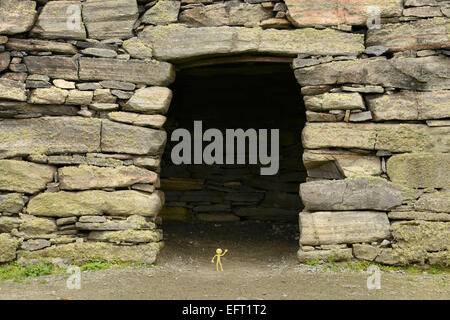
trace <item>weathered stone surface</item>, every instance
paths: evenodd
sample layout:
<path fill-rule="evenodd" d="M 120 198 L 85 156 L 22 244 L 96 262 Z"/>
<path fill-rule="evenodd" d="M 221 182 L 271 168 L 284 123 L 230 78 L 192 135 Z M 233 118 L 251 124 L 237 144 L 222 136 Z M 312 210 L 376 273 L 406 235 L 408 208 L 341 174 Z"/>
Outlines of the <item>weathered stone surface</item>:
<path fill-rule="evenodd" d="M 60 105 L 34 105 L 23 102 L 0 101 L 0 118 L 13 118 L 15 117 L 20 118 L 27 117 L 29 118 L 45 116 L 75 116 L 79 110 L 78 108 L 72 106 Z M 0 137 L 0 141 L 2 140 Z"/>
<path fill-rule="evenodd" d="M 349 121 L 352 122 L 363 122 L 367 121 L 372 120 L 372 116 L 371 111 L 366 111 L 362 112 L 355 112 L 350 114 Z"/>
<path fill-rule="evenodd" d="M 330 212 L 323 211 L 314 213 L 304 212 L 300 213 L 300 245 L 316 245 L 329 244 L 350 243 L 371 242 L 381 240 L 390 237 L 390 224 L 386 213 L 370 211 L 342 211 Z"/>
<path fill-rule="evenodd" d="M 425 125 L 417 124 L 374 124 L 322 123 L 307 123 L 303 129 L 302 136 L 303 146 L 310 149 L 327 148 L 335 147 L 340 148 L 354 148 L 372 150 L 382 150 L 394 152 L 450 152 L 449 136 L 450 128 L 446 127 L 429 127 Z"/>
<path fill-rule="evenodd" d="M 157 242 L 163 239 L 161 230 L 121 230 L 119 231 L 93 231 L 89 233 L 88 238 L 89 240 L 102 241 L 110 242 L 118 244 L 123 243 L 140 243 Z"/>
<path fill-rule="evenodd" d="M 353 244 L 353 254 L 356 258 L 369 261 L 373 261 L 377 256 L 379 254 L 380 250 L 379 248 L 374 246 L 363 244 Z"/>
<path fill-rule="evenodd" d="M 450 186 L 450 154 L 428 153 L 423 154 L 415 153 L 410 154 L 393 155 L 387 162 L 387 173 L 393 182 L 407 186 L 417 188 L 444 188 Z"/>
<path fill-rule="evenodd" d="M 314 173 L 317 173 L 315 169 L 320 167 L 332 161 L 336 161 L 346 177 L 351 177 L 357 175 L 381 175 L 381 162 L 379 157 L 347 151 L 326 150 L 322 149 L 320 150 L 305 150 L 303 154 L 303 163 L 308 172 L 308 176 L 315 177 Z"/>
<path fill-rule="evenodd" d="M 442 16 L 442 13 L 439 7 L 431 6 L 424 6 L 422 7 L 417 7 L 405 8 L 403 11 L 403 15 L 407 17 L 411 16 L 414 17 L 426 18 L 431 17 L 438 17 Z"/>
<path fill-rule="evenodd" d="M 25 86 L 24 84 L 18 81 L 11 80 L 5 79 L 0 79 L 0 99 L 5 99 L 19 101 L 26 101 L 27 97 L 26 98 Z"/>
<path fill-rule="evenodd" d="M 100 215 L 104 214 L 108 215 L 125 216 L 133 215 L 152 216 L 156 216 L 161 209 L 164 202 L 164 196 L 162 192 L 157 191 L 150 195 L 135 191 L 121 191 L 109 192 L 94 190 L 96 191 L 69 192 L 43 193 L 33 198 L 29 203 L 27 210 L 28 213 L 37 216 L 63 217 L 87 215 Z"/>
<path fill-rule="evenodd" d="M 117 89 L 121 90 L 130 91 L 134 90 L 136 86 L 134 83 L 126 82 L 111 80 L 103 80 L 105 81 L 101 81 L 100 84 L 103 88 L 113 89 Z"/>
<path fill-rule="evenodd" d="M 182 11 L 179 18 L 180 22 L 192 26 L 206 26 L 210 27 L 215 26 L 242 26 L 247 25 L 258 26 L 261 21 L 272 18 L 272 14 L 271 10 L 265 9 L 259 4 L 253 4 L 231 1 L 221 3 L 217 3 L 205 6 L 202 5 Z"/>
<path fill-rule="evenodd" d="M 0 72 L 3 71 L 8 68 L 9 64 L 10 64 L 11 56 L 9 52 L 3 52 L 1 53 L 0 54 Z"/>
<path fill-rule="evenodd" d="M 450 32 L 450 23 L 449 19 L 441 18 L 435 18 L 433 19 L 423 19 L 407 23 L 393 24 L 385 24 L 379 29 L 368 30 L 366 42 L 366 46 L 382 45 L 388 47 L 390 52 L 395 52 L 409 50 L 422 50 L 446 48 L 450 46 L 450 40 L 449 36 Z"/>
<path fill-rule="evenodd" d="M 151 44 L 153 49 L 153 56 L 162 60 L 179 60 L 205 56 L 249 53 L 272 54 L 287 56 L 295 56 L 300 53 L 314 55 L 357 55 L 364 50 L 362 35 L 345 33 L 329 29 L 324 30 L 306 29 L 282 30 L 269 29 L 265 30 L 239 27 L 210 27 L 190 28 L 180 25 L 172 25 L 168 26 L 158 26 L 147 29 L 140 33 L 139 37 L 144 43 Z"/>
<path fill-rule="evenodd" d="M 309 86 L 329 84 L 346 84 L 351 83 L 358 84 L 381 85 L 388 87 L 393 87 L 414 90 L 437 90 L 450 88 L 450 65 L 446 57 L 436 56 L 430 56 L 419 58 L 399 58 L 387 59 L 380 57 L 368 59 L 362 59 L 347 61 L 337 61 L 304 68 L 296 69 L 295 74 L 298 82 L 303 86 Z"/>
<path fill-rule="evenodd" d="M 416 210 L 425 211 L 443 212 L 450 213 L 450 191 L 440 191 L 442 192 L 437 192 L 424 194 L 415 202 L 414 207 Z"/>
<path fill-rule="evenodd" d="M 91 91 L 71 90 L 70 90 L 66 99 L 65 104 L 72 105 L 87 105 L 91 104 L 93 96 L 93 92 Z"/>
<path fill-rule="evenodd" d="M 115 220 L 107 219 L 103 216 L 81 216 L 76 224 L 76 228 L 82 230 L 107 231 L 122 230 L 126 230 L 149 229 L 154 230 L 157 226 L 152 222 L 148 222 L 145 217 L 136 215 L 132 215 L 123 220 Z"/>
<path fill-rule="evenodd" d="M 47 183 L 51 182 L 53 180 L 53 176 L 56 170 L 54 167 L 15 160 L 0 160 L 0 190 L 6 191 L 27 193 L 29 194 L 33 194 L 42 190 L 45 189 Z"/>
<path fill-rule="evenodd" d="M 16 258 L 16 250 L 20 244 L 20 240 L 9 235 L 10 234 L 4 233 L 0 233 L 0 263 L 12 261 Z"/>
<path fill-rule="evenodd" d="M 79 71 L 80 80 L 114 80 L 153 85 L 166 86 L 173 82 L 175 78 L 175 72 L 173 67 L 171 64 L 164 62 L 147 62 L 135 60 L 126 61 L 117 59 L 97 58 L 80 58 L 80 73 Z"/>
<path fill-rule="evenodd" d="M 438 212 L 416 211 L 392 211 L 388 213 L 389 219 L 394 220 L 416 220 L 433 221 L 437 221 L 450 222 L 450 214 L 446 213 Z"/>
<path fill-rule="evenodd" d="M 7 43 L 5 44 L 6 48 L 13 50 L 19 51 L 34 52 L 50 52 L 66 54 L 76 54 L 77 50 L 75 46 L 69 43 L 53 41 L 42 40 L 36 39 L 27 39 L 9 38 Z"/>
<path fill-rule="evenodd" d="M 133 37 L 123 42 L 123 43 L 122 47 L 129 53 L 131 57 L 139 59 L 151 59 L 152 57 L 152 48 L 143 43 L 139 38 L 135 37 Z M 169 0 L 165 2 L 174 2 L 176 1 Z"/>
<path fill-rule="evenodd" d="M 166 25 L 172 23 L 176 23 L 178 19 L 178 14 L 180 9 L 181 3 L 180 1 L 166 0 L 158 0 L 156 4 L 146 11 L 141 18 L 142 23 L 148 24 L 159 25 Z"/>
<path fill-rule="evenodd" d="M 3 233 L 12 233 L 10 232 L 14 229 L 18 229 L 22 221 L 19 217 L 0 216 L 0 234 Z"/>
<path fill-rule="evenodd" d="M 156 114 L 157 115 L 145 115 L 128 112 L 110 112 L 107 117 L 111 120 L 131 124 L 138 126 L 150 127 L 158 129 L 161 129 L 166 121 L 167 118 L 165 116 Z"/>
<path fill-rule="evenodd" d="M 326 93 L 321 95 L 311 96 L 305 96 L 304 99 L 307 110 L 315 111 L 320 112 L 320 111 L 339 110 L 364 110 L 365 108 L 364 101 L 359 93 Z"/>
<path fill-rule="evenodd" d="M 127 187 L 137 183 L 154 183 L 158 179 L 158 175 L 151 171 L 133 166 L 109 168 L 104 168 L 86 165 L 82 165 L 78 167 L 65 167 L 57 169 L 60 183 L 60 188 L 63 190 L 81 190 L 107 188 L 118 188 Z"/>
<path fill-rule="evenodd" d="M 83 4 L 82 16 L 84 24 L 86 25 L 87 31 L 90 38 L 99 39 L 119 38 L 121 39 L 133 37 L 132 28 L 138 17 L 138 9 L 136 0 L 105 0 L 101 1 L 95 0 L 89 0 Z"/>
<path fill-rule="evenodd" d="M 354 0 L 350 1 L 334 0 L 285 0 L 288 10 L 288 16 L 293 24 L 298 27 L 313 26 L 321 25 L 325 26 L 346 24 L 349 25 L 365 25 L 370 18 L 367 11 L 369 7 L 376 6 L 380 11 L 380 17 L 394 17 L 401 16 L 403 8 L 403 0 Z"/>
<path fill-rule="evenodd" d="M 79 117 L 42 117 L 44 118 L 12 120 L 0 120 L 0 158 L 38 154 L 77 153 L 96 152 L 100 152 L 100 137 L 101 121 L 96 119 L 87 119 Z"/>
<path fill-rule="evenodd" d="M 161 247 L 160 243 L 152 243 L 133 246 L 120 246 L 109 243 L 99 242 L 85 242 L 81 243 L 75 243 L 56 245 L 40 250 L 34 251 L 18 251 L 18 264 L 35 263 L 48 260 L 55 258 L 66 258 L 73 262 L 85 262 L 95 260 L 99 257 L 106 261 L 141 262 L 151 264 L 155 262 L 158 253 Z"/>
<path fill-rule="evenodd" d="M 22 241 L 21 248 L 28 251 L 33 251 L 42 249 L 50 246 L 51 244 L 52 243 L 48 240 L 44 239 L 30 239 L 23 242 Z"/>
<path fill-rule="evenodd" d="M 391 227 L 393 237 L 396 241 L 396 244 L 392 246 L 394 247 L 393 253 L 402 264 L 408 264 L 416 262 L 423 263 L 428 259 L 428 252 L 445 251 L 450 249 L 450 223 L 446 222 L 414 221 L 409 221 L 407 222 L 394 222 Z"/>
<path fill-rule="evenodd" d="M 167 113 L 173 95 L 171 90 L 169 88 L 153 86 L 154 87 L 148 87 L 137 90 L 132 97 L 126 104 L 124 107 L 124 110 L 143 113 L 152 114 L 158 113 L 165 114 Z"/>
<path fill-rule="evenodd" d="M 24 196 L 18 193 L 9 193 L 5 194 L 0 194 L 0 212 L 7 213 L 18 213 L 21 211 L 25 204 L 27 200 Z"/>
<path fill-rule="evenodd" d="M 114 50 L 109 49 L 101 48 L 90 47 L 90 48 L 83 49 L 81 52 L 85 55 L 107 58 L 114 58 L 117 56 L 117 52 Z"/>
<path fill-rule="evenodd" d="M 0 3 L 0 34 L 11 34 L 22 33 L 30 30 L 33 25 L 37 13 L 36 8 L 36 1 L 20 0 L 2 0 Z"/>
<path fill-rule="evenodd" d="M 329 262 L 350 261 L 352 258 L 352 248 L 347 249 L 325 250 L 303 251 L 301 249 L 297 252 L 297 256 L 300 263 L 305 263 L 309 261 L 315 261 L 317 260 L 325 262 Z"/>
<path fill-rule="evenodd" d="M 48 234 L 53 232 L 57 230 L 56 224 L 54 219 L 34 217 L 32 216 L 26 216 L 22 221 L 20 226 L 19 231 L 24 233 L 28 235 L 35 235 Z"/>
<path fill-rule="evenodd" d="M 125 153 L 141 155 L 147 154 L 152 155 L 158 155 L 163 151 L 167 139 L 167 135 L 165 131 L 148 128 L 139 127 L 118 123 L 103 119 L 101 148 L 102 152 L 108 152 Z"/>
<path fill-rule="evenodd" d="M 78 1 L 51 1 L 46 3 L 39 15 L 36 23 L 31 32 L 32 35 L 37 35 L 43 38 L 52 39 L 86 39 L 86 32 L 81 19 L 81 3 Z"/>
<path fill-rule="evenodd" d="M 68 95 L 68 91 L 55 87 L 48 88 L 38 88 L 33 90 L 28 100 L 29 104 L 64 104 L 65 100 Z"/>
<path fill-rule="evenodd" d="M 77 217 L 68 217 L 66 218 L 62 218 L 56 219 L 56 225 L 59 226 L 65 225 L 77 223 L 78 219 Z M 97 217 L 96 215 L 95 217 Z"/>
<path fill-rule="evenodd" d="M 371 95 L 366 97 L 367 104 L 373 115 L 374 121 L 399 120 L 421 120 L 450 118 L 450 90 L 444 90 L 442 91 L 423 92 L 403 91 L 388 95 Z"/>
<path fill-rule="evenodd" d="M 33 73 L 42 75 L 46 75 L 52 78 L 60 78 L 68 80 L 78 80 L 78 65 L 77 60 L 69 57 L 51 56 L 27 56 L 23 58 L 29 73 Z"/>
<path fill-rule="evenodd" d="M 387 211 L 399 205 L 404 201 L 415 197 L 416 193 L 411 190 L 395 185 L 382 178 L 376 177 L 360 177 L 356 176 L 348 179 L 331 181 L 325 180 L 307 182 L 300 185 L 300 194 L 304 205 L 307 210 L 380 210 Z"/>

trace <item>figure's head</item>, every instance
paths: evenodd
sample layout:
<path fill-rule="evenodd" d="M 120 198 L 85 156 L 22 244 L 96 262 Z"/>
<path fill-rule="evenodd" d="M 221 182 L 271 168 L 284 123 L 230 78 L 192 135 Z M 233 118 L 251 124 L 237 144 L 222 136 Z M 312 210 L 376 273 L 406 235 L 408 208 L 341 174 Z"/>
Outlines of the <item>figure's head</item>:
<path fill-rule="evenodd" d="M 218 254 L 222 254 L 222 249 L 218 248 L 217 250 L 216 248 L 216 253 Z"/>

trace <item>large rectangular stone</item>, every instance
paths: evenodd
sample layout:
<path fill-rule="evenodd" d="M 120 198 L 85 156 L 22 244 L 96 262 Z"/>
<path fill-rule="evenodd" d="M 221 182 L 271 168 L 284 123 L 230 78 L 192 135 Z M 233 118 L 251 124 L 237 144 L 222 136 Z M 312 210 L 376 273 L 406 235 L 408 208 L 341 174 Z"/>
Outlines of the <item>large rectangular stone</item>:
<path fill-rule="evenodd" d="M 86 165 L 82 165 L 77 167 L 64 167 L 58 169 L 58 175 L 60 183 L 60 188 L 64 190 L 82 190 L 108 188 L 119 188 L 128 187 L 134 184 L 141 183 L 154 183 L 158 180 L 158 175 L 151 171 L 141 168 L 133 166 L 125 166 L 113 168 L 103 168 Z"/>
<path fill-rule="evenodd" d="M 347 61 L 338 61 L 297 69 L 295 71 L 295 75 L 301 86 L 310 86 L 340 84 L 347 84 L 351 83 L 356 84 L 379 85 L 404 89 L 429 91 L 431 90 L 450 89 L 450 64 L 447 57 L 441 56 L 429 56 L 431 57 L 413 58 L 395 58 L 391 59 L 381 58 L 362 59 Z"/>
<path fill-rule="evenodd" d="M 364 177 L 359 177 L 348 178 L 344 180 L 322 180 L 306 182 L 300 185 L 300 195 L 306 210 L 313 211 L 346 210 L 376 210 L 387 211 L 400 205 L 406 200 L 415 199 L 417 193 L 412 190 L 394 184 L 380 177 Z"/>
<path fill-rule="evenodd" d="M 147 194 L 136 191 L 125 190 L 123 191 L 107 192 L 98 190 L 91 191 L 71 192 L 42 193 L 32 199 L 29 203 L 27 209 L 28 213 L 36 216 L 59 217 L 63 217 L 89 215 L 98 215 L 127 216 L 133 215 L 148 216 L 156 216 L 161 209 L 164 203 L 164 194 L 160 191 L 156 191 L 151 194 Z"/>
<path fill-rule="evenodd" d="M 382 240 L 390 237 L 390 224 L 386 213 L 382 212 L 368 211 L 342 211 L 332 212 L 322 211 L 313 213 L 305 212 L 300 213 L 300 244 L 306 246 L 332 244 L 370 242 Z"/>
<path fill-rule="evenodd" d="M 24 59 L 27 69 L 30 74 L 35 74 L 46 75 L 52 78 L 59 78 L 69 80 L 78 80 L 78 64 L 77 60 L 70 57 L 52 56 L 26 56 Z"/>
<path fill-rule="evenodd" d="M 415 202 L 414 207 L 417 210 L 422 211 L 426 211 L 441 212 L 450 213 L 450 191 L 449 189 L 439 192 L 427 193 L 423 195 Z"/>
<path fill-rule="evenodd" d="M 388 48 L 390 52 L 393 52 L 409 50 L 424 50 L 445 48 L 450 47 L 450 19 L 438 17 L 440 18 L 426 19 L 421 19 L 417 21 L 413 21 L 408 23 L 389 24 L 385 24 L 379 29 L 372 29 L 367 32 L 366 46 L 372 46 L 381 45 Z"/>
<path fill-rule="evenodd" d="M 96 119 L 89 119 L 78 117 L 44 117 L 42 118 L 9 120 L 11 119 L 0 120 L 0 158 L 23 156 L 34 154 L 80 153 L 93 152 L 100 152 L 100 135 L 101 121 Z"/>
<path fill-rule="evenodd" d="M 380 17 L 394 17 L 401 16 L 404 2 L 400 0 L 312 0 L 285 0 L 288 10 L 288 14 L 291 22 L 298 27 L 325 25 L 325 26 L 346 24 L 351 25 L 366 25 L 367 21 L 371 21 L 369 8 L 375 5 L 379 12 Z M 374 16 L 377 11 L 372 11 Z"/>
<path fill-rule="evenodd" d="M 450 90 L 444 90 L 442 91 L 425 92 L 403 91 L 388 95 L 368 95 L 365 99 L 375 121 L 398 120 L 424 120 L 450 118 Z"/>
<path fill-rule="evenodd" d="M 389 176 L 394 183 L 416 188 L 448 188 L 450 185 L 450 154 L 438 153 L 414 153 L 410 154 L 393 155 L 387 162 L 387 172 Z"/>
<path fill-rule="evenodd" d="M 172 83 L 175 79 L 175 72 L 172 64 L 165 62 L 157 62 L 153 61 L 147 62 L 136 60 L 125 60 L 102 58 L 80 58 L 79 64 L 80 68 L 79 74 L 80 80 L 115 80 L 159 86 L 166 86 Z"/>
<path fill-rule="evenodd" d="M 81 3 L 78 1 L 51 1 L 46 3 L 40 12 L 39 16 L 35 25 L 31 31 L 31 35 L 36 35 L 42 38 L 53 39 L 79 39 L 81 40 L 86 39 L 86 31 L 81 16 Z"/>
<path fill-rule="evenodd" d="M 168 26 L 158 26 L 144 30 L 139 36 L 142 41 L 153 47 L 153 56 L 163 60 L 185 60 L 191 58 L 210 56 L 255 53 L 280 55 L 293 57 L 298 54 L 321 55 L 357 55 L 364 50 L 363 37 L 359 34 L 351 34 L 329 29 L 324 30 L 306 29 L 281 30 L 269 29 L 265 30 L 254 28 L 232 27 L 225 26 L 221 27 L 212 27 L 190 28 L 180 25 L 172 25 Z"/>
<path fill-rule="evenodd" d="M 36 7 L 36 1 L 22 0 L 2 0 L 0 3 L 0 34 L 13 34 L 22 33 L 28 31 L 33 25 L 35 18 L 37 14 Z"/>
<path fill-rule="evenodd" d="M 328 148 L 354 148 L 372 150 L 382 150 L 394 152 L 450 152 L 450 127 L 430 127 L 420 124 L 360 124 L 338 123 L 307 123 L 304 128 L 302 134 L 303 147 L 311 149 Z"/>
<path fill-rule="evenodd" d="M 0 99 L 5 99 L 19 101 L 26 101 L 27 97 L 24 83 L 17 81 L 6 79 L 0 79 Z"/>
<path fill-rule="evenodd" d="M 102 120 L 102 131 L 101 148 L 102 152 L 111 152 L 120 153 L 158 155 L 162 153 L 166 143 L 167 135 L 164 130 L 160 130 L 148 128 L 138 127 L 130 125 L 118 123 L 107 120 Z"/>
<path fill-rule="evenodd" d="M 83 9 L 82 13 L 83 17 L 83 21 L 86 26 L 90 38 L 98 39 L 121 38 L 129 38 L 133 36 L 133 26 L 139 16 L 137 4 L 136 0 L 89 0 L 83 3 Z"/>
<path fill-rule="evenodd" d="M 52 182 L 56 171 L 54 167 L 22 161 L 14 160 L 0 160 L 0 190 L 4 191 L 19 192 L 33 194 L 43 190 L 46 188 L 47 183 Z"/>

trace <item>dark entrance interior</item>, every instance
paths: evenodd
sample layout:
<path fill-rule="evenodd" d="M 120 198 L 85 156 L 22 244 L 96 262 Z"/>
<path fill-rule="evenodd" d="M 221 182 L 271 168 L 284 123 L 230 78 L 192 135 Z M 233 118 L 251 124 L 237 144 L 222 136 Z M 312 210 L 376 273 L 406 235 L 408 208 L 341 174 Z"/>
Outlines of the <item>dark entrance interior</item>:
<path fill-rule="evenodd" d="M 162 214 L 164 223 L 171 220 L 213 222 L 217 223 L 253 220 L 297 224 L 302 205 L 298 194 L 299 184 L 306 180 L 306 172 L 302 162 L 301 131 L 305 122 L 305 113 L 299 87 L 295 79 L 290 65 L 286 63 L 248 63 L 230 64 L 183 68 L 177 71 L 177 78 L 172 88 L 174 96 L 165 127 L 168 133 L 168 141 L 162 162 L 161 179 L 161 186 L 166 196 L 166 204 Z M 228 164 L 199 165 L 191 164 L 173 165 L 171 158 L 172 148 L 179 142 L 171 142 L 170 138 L 174 128 L 187 128 L 193 136 L 193 123 L 202 120 L 203 132 L 210 128 L 220 129 L 225 134 L 225 129 L 279 129 L 279 170 L 276 175 L 266 176 L 259 175 L 261 164 L 232 165 Z"/>

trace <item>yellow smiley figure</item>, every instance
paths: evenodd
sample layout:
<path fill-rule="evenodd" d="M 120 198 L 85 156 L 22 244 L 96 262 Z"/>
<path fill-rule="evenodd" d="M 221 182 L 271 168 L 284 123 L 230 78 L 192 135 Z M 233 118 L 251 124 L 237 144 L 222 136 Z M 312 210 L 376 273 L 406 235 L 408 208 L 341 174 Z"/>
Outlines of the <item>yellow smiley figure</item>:
<path fill-rule="evenodd" d="M 217 250 L 216 248 L 216 254 L 211 261 L 211 263 L 214 263 L 215 258 L 217 258 L 216 268 L 218 272 L 219 270 L 219 265 L 222 272 L 223 270 L 223 269 L 221 261 L 221 257 L 223 257 L 228 251 L 226 248 L 224 252 L 223 253 L 222 249 L 218 248 Z"/>

